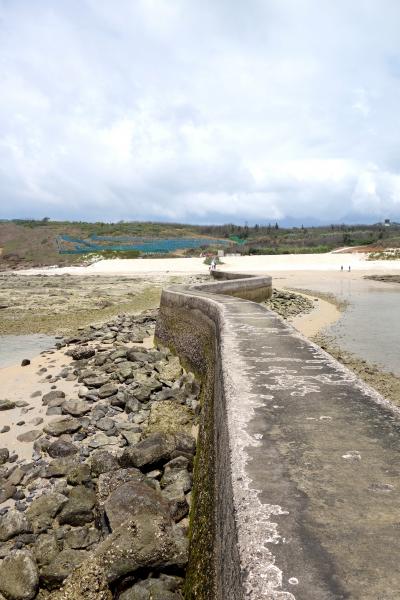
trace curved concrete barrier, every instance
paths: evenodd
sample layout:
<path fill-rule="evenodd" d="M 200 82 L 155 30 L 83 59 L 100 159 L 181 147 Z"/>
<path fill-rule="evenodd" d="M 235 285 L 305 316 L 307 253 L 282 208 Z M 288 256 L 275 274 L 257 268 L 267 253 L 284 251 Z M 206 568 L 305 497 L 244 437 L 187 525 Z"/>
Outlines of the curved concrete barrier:
<path fill-rule="evenodd" d="M 399 411 L 319 348 L 303 337 L 267 308 L 250 300 L 260 300 L 271 294 L 271 278 L 218 273 L 213 274 L 217 282 L 203 285 L 167 288 L 162 294 L 156 337 L 175 351 L 203 380 L 202 412 L 191 519 L 191 548 L 186 598 L 213 600 L 265 599 L 272 600 L 396 599 L 400 594 L 400 577 L 397 566 L 400 555 L 399 519 L 400 489 Z"/>

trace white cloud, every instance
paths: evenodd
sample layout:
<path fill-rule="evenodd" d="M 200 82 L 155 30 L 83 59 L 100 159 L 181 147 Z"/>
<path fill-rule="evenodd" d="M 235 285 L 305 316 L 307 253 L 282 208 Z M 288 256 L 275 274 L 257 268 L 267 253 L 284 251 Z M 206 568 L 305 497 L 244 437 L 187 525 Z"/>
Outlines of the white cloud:
<path fill-rule="evenodd" d="M 0 0 L 0 216 L 41 216 L 119 220 L 139 218 L 210 221 L 239 220 L 264 221 L 289 218 L 340 221 L 347 217 L 368 220 L 400 216 L 400 159 L 398 155 L 398 107 L 400 99 L 400 43 L 397 30 L 400 6 L 395 0 L 339 2 L 299 0 L 233 2 L 145 0 L 138 1 L 74 0 L 54 2 L 47 0 Z"/>

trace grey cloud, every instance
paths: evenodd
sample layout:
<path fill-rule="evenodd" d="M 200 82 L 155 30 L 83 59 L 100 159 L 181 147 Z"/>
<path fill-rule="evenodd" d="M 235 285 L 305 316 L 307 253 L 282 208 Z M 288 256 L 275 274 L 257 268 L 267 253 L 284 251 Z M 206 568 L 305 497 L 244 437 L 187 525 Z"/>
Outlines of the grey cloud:
<path fill-rule="evenodd" d="M 158 219 L 219 221 L 317 218 L 322 221 L 339 221 L 351 213 L 368 220 L 400 216 L 400 157 L 398 151 L 400 48 L 398 33 L 400 6 L 396 1 L 315 2 L 311 0 L 191 2 L 159 0 L 119 0 L 118 4 L 102 0 L 36 0 L 0 0 L 0 215 L 100 219 Z"/>

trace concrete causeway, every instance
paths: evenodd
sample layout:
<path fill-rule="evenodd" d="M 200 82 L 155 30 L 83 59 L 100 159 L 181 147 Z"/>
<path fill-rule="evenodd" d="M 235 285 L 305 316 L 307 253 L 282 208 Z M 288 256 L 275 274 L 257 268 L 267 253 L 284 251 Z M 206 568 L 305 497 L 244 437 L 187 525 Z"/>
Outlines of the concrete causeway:
<path fill-rule="evenodd" d="M 188 598 L 228 600 L 334 600 L 350 598 L 360 600 L 399 600 L 400 593 L 400 411 L 359 380 L 352 373 L 262 305 L 227 294 L 260 300 L 271 292 L 271 280 L 265 277 L 233 279 L 229 281 L 183 288 L 169 288 L 163 292 L 156 336 L 176 350 L 203 378 L 208 406 L 200 435 L 205 459 L 197 463 L 197 487 L 208 480 L 215 487 L 209 497 L 199 491 L 193 514 L 193 545 L 208 536 L 208 549 L 199 556 L 194 549 L 191 554 L 192 590 Z M 206 518 L 210 524 L 208 529 L 195 526 Z"/>

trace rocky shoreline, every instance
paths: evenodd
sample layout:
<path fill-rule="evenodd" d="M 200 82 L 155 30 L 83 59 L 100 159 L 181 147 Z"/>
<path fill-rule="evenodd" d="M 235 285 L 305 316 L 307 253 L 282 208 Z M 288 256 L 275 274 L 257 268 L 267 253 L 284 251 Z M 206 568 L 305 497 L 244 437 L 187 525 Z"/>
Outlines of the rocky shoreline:
<path fill-rule="evenodd" d="M 188 537 L 193 463 L 196 450 L 197 425 L 200 413 L 199 386 L 193 375 L 184 371 L 177 358 L 164 348 L 145 348 L 141 342 L 154 333 L 156 311 L 148 311 L 138 316 L 121 315 L 102 325 L 93 325 L 58 343 L 58 347 L 73 359 L 56 377 L 43 372 L 43 380 L 50 377 L 53 390 L 43 395 L 39 394 L 49 420 L 42 426 L 25 433 L 25 441 L 33 441 L 33 456 L 29 461 L 20 458 L 0 444 L 0 600 L 66 599 L 73 600 L 180 600 L 183 596 L 184 575 L 188 556 Z M 56 384 L 65 378 L 76 383 L 76 393 L 66 395 Z M 14 404 L 3 397 L 0 410 L 13 410 Z M 22 411 L 29 410 L 28 401 Z"/>
<path fill-rule="evenodd" d="M 267 307 L 276 312 L 284 319 L 289 319 L 304 314 L 310 313 L 314 308 L 314 304 L 311 299 L 299 294 L 292 292 L 293 291 L 279 290 L 274 288 L 270 299 L 263 303 Z"/>

